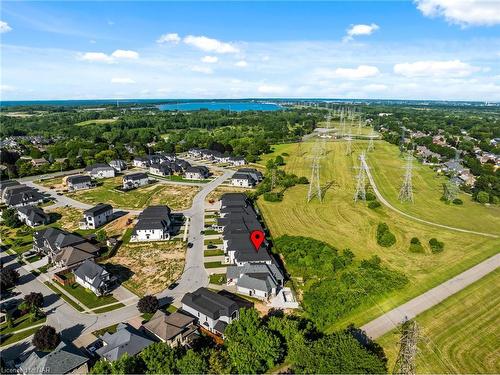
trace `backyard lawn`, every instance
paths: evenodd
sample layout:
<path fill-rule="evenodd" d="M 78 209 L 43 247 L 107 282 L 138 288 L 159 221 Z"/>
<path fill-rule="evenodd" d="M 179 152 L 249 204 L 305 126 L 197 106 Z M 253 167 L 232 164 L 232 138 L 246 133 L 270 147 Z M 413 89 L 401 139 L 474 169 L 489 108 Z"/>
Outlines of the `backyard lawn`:
<path fill-rule="evenodd" d="M 419 351 L 416 359 L 418 373 L 498 373 L 500 366 L 500 311 L 498 307 L 500 303 L 500 296 L 497 289 L 500 284 L 500 270 L 497 270 L 417 317 L 420 329 Z M 382 336 L 378 341 L 384 348 L 389 359 L 389 369 L 393 367 L 398 348 L 399 333 L 395 331 Z"/>
<path fill-rule="evenodd" d="M 498 252 L 500 240 L 438 228 L 410 220 L 384 207 L 372 210 L 363 202 L 354 203 L 355 179 L 358 170 L 354 168 L 359 164 L 357 157 L 366 146 L 366 141 L 353 142 L 353 155 L 345 156 L 345 142 L 327 142 L 326 156 L 321 160 L 321 186 L 330 182 L 331 186 L 326 192 L 322 204 L 316 198 L 307 204 L 307 185 L 298 185 L 287 190 L 282 202 L 268 202 L 260 198 L 258 204 L 266 224 L 275 238 L 285 234 L 311 237 L 327 242 L 340 250 L 348 248 L 361 260 L 377 254 L 386 266 L 403 273 L 411 280 L 406 287 L 379 298 L 377 306 L 372 302 L 368 305 L 360 307 L 328 329 L 343 327 L 352 322 L 361 325 L 380 315 L 382 309 L 386 311 L 424 292 Z M 312 141 L 299 144 L 287 144 L 274 146 L 274 154 L 263 156 L 263 161 L 279 154 L 286 153 L 284 167 L 286 171 L 310 178 L 310 170 Z M 467 200 L 463 206 L 475 206 L 470 215 L 455 223 L 473 229 L 477 228 L 477 222 L 484 222 L 484 217 L 491 217 L 490 208 L 477 205 Z M 379 247 L 376 240 L 376 227 L 381 222 L 385 222 L 396 237 L 396 244 L 388 248 Z M 370 164 L 377 153 L 393 152 L 397 146 L 376 144 L 375 152 L 368 154 L 368 162 L 375 174 L 384 163 Z M 428 242 L 433 237 L 445 243 L 444 252 L 437 254 L 431 253 Z M 425 254 L 413 253 L 409 251 L 411 237 L 418 237 L 424 246 Z M 415 181 L 433 177 L 423 172 L 425 167 L 415 169 Z M 447 211 L 440 217 L 435 218 L 448 223 L 452 211 Z M 388 177 L 384 184 L 399 184 L 399 179 Z M 400 169 L 395 170 L 389 165 L 394 177 L 404 172 Z M 299 290 L 307 287 L 298 280 L 294 280 Z M 447 210 L 461 211 L 462 207 L 446 206 Z M 435 206 L 445 205 L 435 196 Z M 490 223 L 481 230 L 493 230 Z M 492 221 L 500 223 L 500 214 Z M 433 184 L 440 185 L 439 181 L 432 178 Z M 416 199 L 415 205 L 421 204 L 422 199 Z M 424 192 L 416 185 L 420 195 Z"/>
<path fill-rule="evenodd" d="M 122 183 L 122 177 L 113 178 L 102 180 L 102 184 L 92 189 L 69 193 L 68 196 L 79 201 L 90 204 L 96 204 L 102 202 L 110 203 L 114 208 L 133 209 L 142 209 L 151 205 L 165 204 L 174 210 L 180 210 L 189 208 L 195 195 L 199 190 L 198 186 L 171 185 L 156 183 L 125 192 L 118 189 Z"/>
<path fill-rule="evenodd" d="M 119 249 L 116 255 L 109 259 L 107 263 L 111 273 L 119 277 L 122 281 L 122 285 L 136 294 L 140 296 L 147 294 L 154 294 L 163 290 L 169 285 L 180 277 L 184 268 L 185 252 L 186 244 L 180 241 L 165 241 L 161 242 L 135 243 L 124 244 Z"/>

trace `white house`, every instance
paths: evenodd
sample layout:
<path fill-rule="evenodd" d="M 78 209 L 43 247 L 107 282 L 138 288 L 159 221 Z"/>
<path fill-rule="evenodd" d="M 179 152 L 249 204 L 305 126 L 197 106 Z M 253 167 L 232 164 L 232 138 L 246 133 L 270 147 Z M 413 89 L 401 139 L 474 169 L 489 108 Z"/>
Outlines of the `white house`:
<path fill-rule="evenodd" d="M 109 272 L 99 265 L 90 260 L 85 260 L 79 267 L 75 269 L 74 273 L 75 277 L 75 282 L 90 290 L 95 294 L 99 296 L 107 294 L 111 291 L 112 286 L 116 280 Z"/>
<path fill-rule="evenodd" d="M 140 157 L 134 157 L 133 162 L 133 166 L 137 167 L 146 168 L 149 166 L 150 162 L 148 158 Z"/>
<path fill-rule="evenodd" d="M 244 158 L 240 157 L 231 157 L 229 161 L 233 166 L 241 166 L 246 164 L 246 162 Z"/>
<path fill-rule="evenodd" d="M 166 162 L 162 162 L 164 163 L 155 163 L 150 165 L 149 169 L 149 173 L 160 176 L 170 176 L 173 172 Z"/>
<path fill-rule="evenodd" d="M 25 206 L 17 207 L 17 215 L 20 221 L 31 227 L 37 227 L 35 226 L 45 225 L 49 223 L 49 216 L 44 213 L 43 209 L 36 206 L 29 205 Z"/>
<path fill-rule="evenodd" d="M 256 298 L 267 300 L 276 296 L 281 287 L 283 286 L 284 278 L 281 272 L 275 263 L 268 264 L 264 263 L 260 263 L 254 264 L 248 263 L 242 266 L 229 266 L 226 271 L 227 281 L 227 285 L 236 285 L 238 293 L 244 294 Z"/>
<path fill-rule="evenodd" d="M 182 310 L 192 315 L 196 320 L 199 326 L 204 329 L 219 336 L 223 336 L 227 325 L 233 321 L 239 318 L 239 308 L 237 304 L 229 298 L 216 293 L 206 288 L 202 287 L 191 293 L 186 293 L 182 299 Z"/>
<path fill-rule="evenodd" d="M 89 209 L 84 211 L 83 215 L 83 219 L 80 223 L 80 229 L 95 229 L 105 224 L 110 221 L 113 215 L 113 207 L 108 204 L 99 203 L 99 204 Z"/>
<path fill-rule="evenodd" d="M 250 174 L 244 173 L 236 173 L 232 176 L 231 181 L 231 185 L 241 187 L 246 187 L 250 188 L 255 186 L 257 182 Z"/>
<path fill-rule="evenodd" d="M 109 163 L 110 166 L 115 169 L 116 172 L 120 172 L 127 169 L 127 165 L 125 161 L 117 159 L 118 160 L 111 160 Z"/>
<path fill-rule="evenodd" d="M 127 190 L 137 188 L 141 186 L 147 185 L 149 183 L 149 179 L 147 174 L 146 173 L 138 172 L 139 173 L 128 174 L 130 175 L 125 175 L 123 178 L 122 186 L 124 190 Z"/>
<path fill-rule="evenodd" d="M 109 165 L 107 164 L 99 163 L 87 167 L 85 168 L 85 172 L 90 176 L 94 178 L 110 178 L 115 177 L 115 169 Z"/>
<path fill-rule="evenodd" d="M 67 178 L 66 183 L 69 191 L 75 191 L 79 190 L 88 189 L 92 187 L 92 181 L 90 176 L 82 175 L 78 175 L 74 176 L 71 176 Z"/>
<path fill-rule="evenodd" d="M 171 220 L 171 209 L 167 206 L 150 206 L 143 210 L 143 212 L 139 215 L 138 220 L 133 230 L 130 242 L 162 241 L 170 240 Z"/>
<path fill-rule="evenodd" d="M 209 175 L 209 171 L 207 167 L 203 166 L 191 166 L 187 168 L 186 168 L 184 177 L 187 179 L 199 180 L 206 179 Z"/>

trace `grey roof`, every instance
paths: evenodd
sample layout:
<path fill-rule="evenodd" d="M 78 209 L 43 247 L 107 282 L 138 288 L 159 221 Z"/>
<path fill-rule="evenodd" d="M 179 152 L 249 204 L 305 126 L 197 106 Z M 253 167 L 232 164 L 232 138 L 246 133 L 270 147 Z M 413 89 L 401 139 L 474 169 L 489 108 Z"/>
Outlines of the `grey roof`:
<path fill-rule="evenodd" d="M 83 353 L 72 344 L 61 341 L 59 345 L 51 352 L 39 352 L 35 351 L 21 364 L 21 368 L 24 373 L 31 374 L 65 374 L 69 373 L 83 365 L 89 360 Z"/>
<path fill-rule="evenodd" d="M 237 180 L 235 179 L 243 180 L 247 180 L 251 183 L 253 183 L 257 182 L 250 174 L 244 173 L 240 173 L 236 172 L 232 177 L 232 179 Z"/>
<path fill-rule="evenodd" d="M 90 259 L 97 257 L 97 252 L 87 251 L 86 247 L 82 248 L 78 245 L 74 246 L 69 246 L 62 248 L 60 252 L 55 255 L 54 260 L 56 263 L 62 262 L 65 267 L 71 267 L 80 263 L 85 260 Z"/>
<path fill-rule="evenodd" d="M 40 202 L 45 198 L 42 194 L 30 187 L 27 187 L 28 189 L 22 191 L 16 190 L 16 192 L 11 194 L 7 195 L 6 200 L 6 204 L 9 206 L 16 206 L 21 204 L 25 205 Z"/>
<path fill-rule="evenodd" d="M 46 223 L 50 220 L 48 215 L 44 213 L 43 209 L 40 208 L 36 206 L 27 205 L 29 206 L 24 206 L 17 208 L 17 211 L 27 216 L 29 221 L 33 223 Z"/>
<path fill-rule="evenodd" d="M 106 345 L 100 348 L 96 351 L 100 356 L 105 358 L 110 361 L 114 361 L 120 358 L 124 354 L 126 353 L 131 356 L 136 355 L 148 346 L 154 343 L 154 341 L 150 340 L 142 333 L 128 324 L 120 323 L 117 328 L 116 332 L 112 334 L 106 332 L 101 338 Z"/>
<path fill-rule="evenodd" d="M 19 185 L 19 182 L 15 180 L 8 179 L 6 180 L 0 180 L 0 191 L 3 192 L 7 187 L 12 186 Z"/>
<path fill-rule="evenodd" d="M 99 215 L 110 210 L 113 210 L 113 208 L 110 204 L 98 203 L 97 205 L 91 208 L 84 211 L 84 216 L 92 216 L 94 217 Z"/>
<path fill-rule="evenodd" d="M 225 322 L 220 320 L 214 325 L 214 329 L 219 332 L 223 334 L 224 333 L 226 328 L 228 324 Z"/>
<path fill-rule="evenodd" d="M 231 316 L 234 312 L 238 310 L 238 305 L 232 300 L 207 289 L 207 288 L 202 287 L 191 293 L 186 293 L 180 302 L 196 310 L 213 319 L 219 319 L 220 316 Z"/>
<path fill-rule="evenodd" d="M 129 180 L 136 181 L 134 180 L 148 179 L 147 173 L 139 172 L 138 173 L 134 173 L 126 175 L 123 178 L 124 181 Z"/>
<path fill-rule="evenodd" d="M 169 207 L 165 205 L 160 205 L 158 206 L 150 206 L 143 210 L 141 214 L 138 217 L 138 221 L 134 228 L 133 233 L 134 234 L 139 230 L 158 229 L 162 229 L 166 230 L 169 228 L 171 219 L 170 218 L 171 211 Z"/>
<path fill-rule="evenodd" d="M 272 289 L 277 287 L 282 284 L 284 278 L 281 272 L 275 263 L 268 264 L 264 263 L 248 263 L 242 266 L 231 266 L 227 268 L 226 274 L 228 279 L 237 279 L 236 284 L 241 287 L 258 290 L 270 293 Z"/>
<path fill-rule="evenodd" d="M 104 169 L 109 170 L 113 169 L 114 170 L 110 165 L 102 163 L 97 163 L 86 167 L 85 170 L 85 171 L 89 172 L 94 170 L 95 169 Z"/>
<path fill-rule="evenodd" d="M 99 289 L 106 281 L 109 274 L 104 268 L 91 260 L 87 259 L 76 269 L 75 268 L 74 274 L 80 278 L 80 279 L 85 280 L 86 278 L 93 279 L 91 284 L 94 288 Z"/>
<path fill-rule="evenodd" d="M 207 175 L 209 172 L 207 168 L 203 166 L 190 166 L 185 169 L 186 173 L 198 173 L 202 175 Z"/>
<path fill-rule="evenodd" d="M 91 177 L 86 175 L 78 175 L 74 176 L 70 176 L 67 178 L 67 182 L 68 184 L 72 184 L 89 183 L 91 182 Z"/>
<path fill-rule="evenodd" d="M 50 227 L 33 233 L 33 239 L 35 243 L 38 247 L 43 247 L 46 241 L 52 249 L 60 249 L 67 246 L 71 246 L 82 243 L 87 242 L 84 238 L 64 231 L 57 228 Z"/>

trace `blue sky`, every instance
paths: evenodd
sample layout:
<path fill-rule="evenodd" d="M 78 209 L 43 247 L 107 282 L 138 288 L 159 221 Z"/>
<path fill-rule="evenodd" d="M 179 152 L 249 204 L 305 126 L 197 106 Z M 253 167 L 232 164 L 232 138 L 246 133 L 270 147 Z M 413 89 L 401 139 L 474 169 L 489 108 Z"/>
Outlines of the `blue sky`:
<path fill-rule="evenodd" d="M 500 101 L 500 1 L 419 0 L 414 1 L 334 2 L 115 2 L 53 2 L 33 2 L 3 1 L 0 15 L 1 59 L 1 100 L 123 98 L 214 98 L 281 97 L 381 98 L 472 100 Z"/>

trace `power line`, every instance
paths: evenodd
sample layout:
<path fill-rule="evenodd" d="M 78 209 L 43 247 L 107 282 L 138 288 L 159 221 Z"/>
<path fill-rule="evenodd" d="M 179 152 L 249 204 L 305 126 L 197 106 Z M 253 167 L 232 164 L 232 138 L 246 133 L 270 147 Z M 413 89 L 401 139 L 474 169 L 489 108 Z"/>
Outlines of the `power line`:
<path fill-rule="evenodd" d="M 404 180 L 399 193 L 398 199 L 402 202 L 409 201 L 413 203 L 413 197 L 412 180 L 413 160 L 413 156 L 409 153 L 406 158 L 406 164 L 405 171 Z"/>

